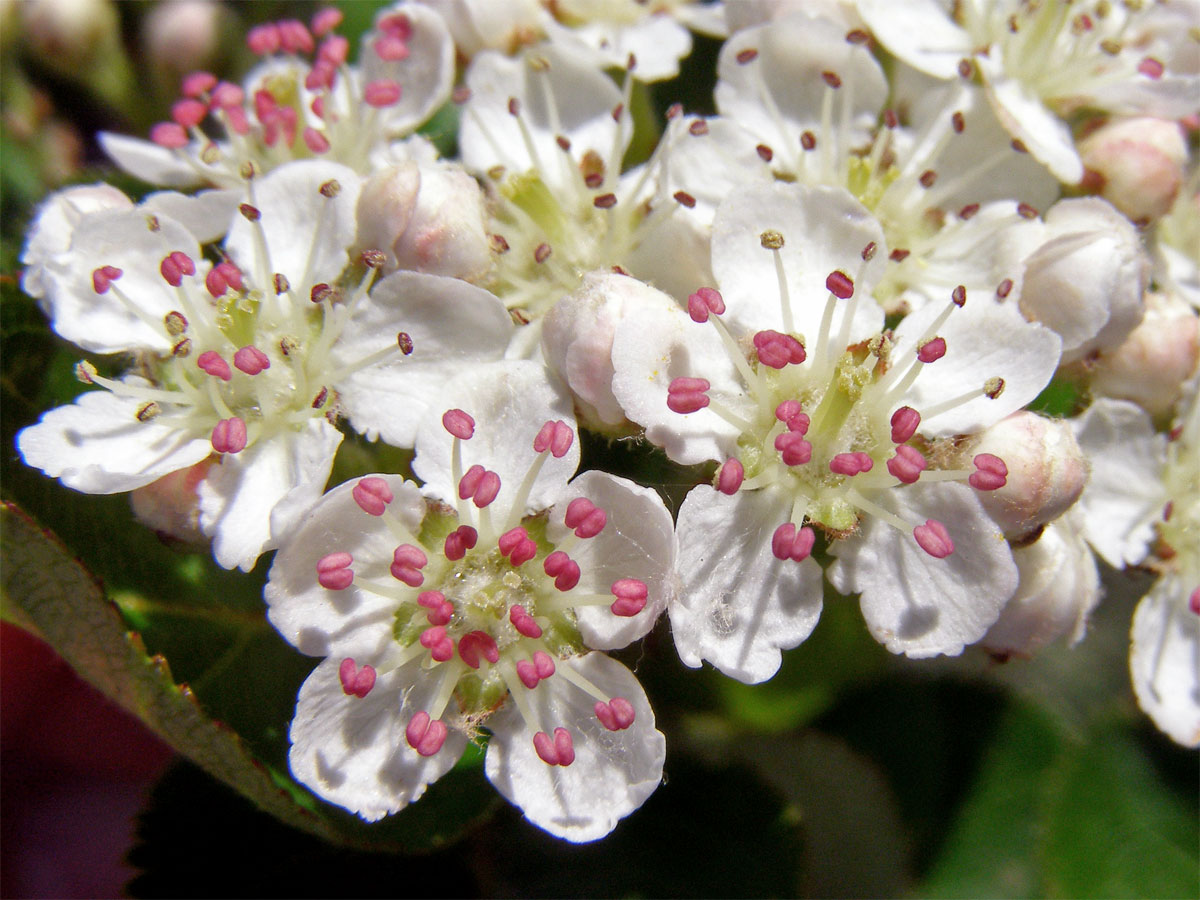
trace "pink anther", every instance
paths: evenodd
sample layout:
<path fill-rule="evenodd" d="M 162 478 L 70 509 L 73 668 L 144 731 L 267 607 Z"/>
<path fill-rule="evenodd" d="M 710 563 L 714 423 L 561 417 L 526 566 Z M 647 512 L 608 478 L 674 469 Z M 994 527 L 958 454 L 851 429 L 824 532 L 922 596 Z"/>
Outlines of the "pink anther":
<path fill-rule="evenodd" d="M 1200 587 L 1197 587 L 1192 593 L 1189 598 L 1188 606 L 1190 611 L 1196 615 L 1200 615 Z"/>
<path fill-rule="evenodd" d="M 940 559 L 948 556 L 954 552 L 954 543 L 944 525 L 937 520 L 928 519 L 924 525 L 919 525 L 914 528 L 913 534 L 919 546 L 930 555 Z"/>
<path fill-rule="evenodd" d="M 428 713 L 424 711 L 418 711 L 412 718 L 406 728 L 406 739 L 409 745 L 423 757 L 430 757 L 436 754 L 443 746 L 447 736 L 447 728 L 441 720 L 435 720 L 431 721 Z"/>
<path fill-rule="evenodd" d="M 317 563 L 318 582 L 323 587 L 330 590 L 342 590 L 350 586 L 354 578 L 354 573 L 349 567 L 354 560 L 349 552 L 333 552 L 322 557 Z"/>
<path fill-rule="evenodd" d="M 472 465 L 460 480 L 458 488 L 459 498 L 464 500 L 471 499 L 478 508 L 484 508 L 494 501 L 501 487 L 501 482 L 497 473 L 487 470 L 482 465 Z"/>
<path fill-rule="evenodd" d="M 896 410 L 890 419 L 891 433 L 891 440 L 897 444 L 902 444 L 911 439 L 916 432 L 921 420 L 920 414 L 913 407 L 904 406 Z"/>
<path fill-rule="evenodd" d="M 204 120 L 208 111 L 208 104 L 201 100 L 188 98 L 178 101 L 172 107 L 171 112 L 172 118 L 177 124 L 186 129 L 197 126 Z"/>
<path fill-rule="evenodd" d="M 149 137 L 152 142 L 167 149 L 178 149 L 186 146 L 189 142 L 188 134 L 184 127 L 175 122 L 161 122 L 151 127 Z"/>
<path fill-rule="evenodd" d="M 441 419 L 446 430 L 454 436 L 462 440 L 469 440 L 474 435 L 475 421 L 469 414 L 459 409 L 453 409 L 446 412 Z"/>
<path fill-rule="evenodd" d="M 1146 57 L 1138 63 L 1137 71 L 1141 74 L 1151 79 L 1156 80 L 1161 78 L 1165 72 L 1165 68 L 1162 62 L 1153 57 Z"/>
<path fill-rule="evenodd" d="M 546 652 L 542 650 L 538 650 L 533 655 L 533 664 L 540 679 L 544 680 L 552 676 L 556 672 L 556 667 L 552 657 Z"/>
<path fill-rule="evenodd" d="M 540 454 L 549 450 L 556 459 L 564 457 L 572 445 L 574 438 L 574 430 L 564 421 L 558 420 L 556 421 L 548 421 L 544 424 L 535 438 L 533 444 L 534 451 Z"/>
<path fill-rule="evenodd" d="M 381 108 L 393 105 L 399 101 L 401 94 L 401 88 L 399 84 L 389 79 L 380 79 L 368 83 L 364 89 L 363 99 L 369 106 Z"/>
<path fill-rule="evenodd" d="M 781 369 L 790 364 L 801 364 L 806 358 L 805 348 L 795 337 L 772 330 L 765 330 L 756 333 L 752 340 L 757 352 L 758 359 L 762 364 L 774 369 Z"/>
<path fill-rule="evenodd" d="M 794 523 L 788 522 L 779 526 L 775 531 L 772 538 L 772 553 L 777 559 L 801 562 L 810 555 L 815 541 L 815 534 L 811 528 L 806 526 L 797 529 Z"/>
<path fill-rule="evenodd" d="M 499 650 L 493 638 L 486 631 L 476 630 L 463 635 L 459 640 L 458 645 L 459 656 L 471 669 L 478 669 L 480 664 L 480 653 L 490 664 L 496 664 L 499 660 Z"/>
<path fill-rule="evenodd" d="M 519 679 L 527 689 L 532 690 L 536 687 L 540 680 L 535 667 L 532 662 L 525 660 L 521 660 L 516 663 L 515 668 Z"/>
<path fill-rule="evenodd" d="M 251 28 L 247 34 L 247 45 L 252 53 L 262 56 L 273 54 L 279 50 L 281 45 L 281 35 L 277 24 L 269 22 Z"/>
<path fill-rule="evenodd" d="M 317 57 L 318 63 L 335 69 L 346 62 L 349 52 L 349 40 L 342 35 L 330 35 L 318 48 Z"/>
<path fill-rule="evenodd" d="M 453 603 L 447 600 L 442 592 L 434 590 L 422 592 L 418 597 L 417 603 L 428 610 L 426 617 L 430 624 L 436 626 L 444 626 L 450 622 L 453 617 L 455 609 Z"/>
<path fill-rule="evenodd" d="M 826 287 L 834 296 L 840 299 L 846 299 L 852 296 L 854 292 L 854 284 L 852 279 L 843 272 L 839 270 L 835 270 L 828 275 L 826 281 Z"/>
<path fill-rule="evenodd" d="M 569 503 L 564 516 L 564 523 L 567 528 L 573 529 L 576 536 L 584 539 L 594 537 L 603 530 L 607 522 L 606 512 L 584 497 L 578 497 Z"/>
<path fill-rule="evenodd" d="M 946 352 L 946 343 L 944 339 L 940 337 L 936 337 L 924 343 L 918 349 L 917 356 L 921 363 L 931 363 L 943 357 Z"/>
<path fill-rule="evenodd" d="M 629 727 L 635 719 L 635 711 L 632 705 L 626 698 L 615 697 L 607 703 L 597 701 L 594 707 L 595 714 L 605 728 L 611 731 L 623 730 Z"/>
<path fill-rule="evenodd" d="M 244 290 L 244 284 L 240 271 L 233 262 L 225 261 L 212 267 L 207 274 L 205 280 L 206 287 L 213 298 L 221 298 L 230 287 L 237 291 Z"/>
<path fill-rule="evenodd" d="M 92 274 L 92 281 L 95 292 L 102 295 L 108 291 L 112 281 L 119 279 L 123 274 L 123 270 L 111 265 L 106 265 L 94 270 Z"/>
<path fill-rule="evenodd" d="M 811 443 L 805 439 L 803 433 L 796 431 L 788 431 L 777 436 L 774 441 L 774 447 L 781 453 L 781 458 L 785 465 L 792 466 L 807 464 L 811 459 L 813 449 Z"/>
<path fill-rule="evenodd" d="M 420 636 L 418 640 L 420 645 L 430 650 L 431 658 L 438 662 L 445 662 L 453 657 L 454 649 L 454 643 L 447 633 L 444 626 L 437 625 L 426 629 Z"/>
<path fill-rule="evenodd" d="M 995 490 L 1005 486 L 1008 473 L 1007 467 L 1003 460 L 992 454 L 982 453 L 976 455 L 972 460 L 977 470 L 968 477 L 969 484 L 977 490 L 984 491 Z"/>
<path fill-rule="evenodd" d="M 182 284 L 183 276 L 194 276 L 196 269 L 192 259 L 181 251 L 173 251 L 164 258 L 160 265 L 160 274 L 172 287 L 178 287 Z"/>
<path fill-rule="evenodd" d="M 720 315 L 724 313 L 726 308 L 721 294 L 716 290 L 710 287 L 702 287 L 689 296 L 687 303 L 689 315 L 697 323 L 707 322 L 710 315 Z"/>
<path fill-rule="evenodd" d="M 564 551 L 557 550 L 548 555 L 544 563 L 544 569 L 547 575 L 554 578 L 555 587 L 560 591 L 569 591 L 579 584 L 581 576 L 581 570 L 578 564 L 569 557 Z"/>
<path fill-rule="evenodd" d="M 610 606 L 612 612 L 616 615 L 624 617 L 631 617 L 640 613 L 646 604 L 648 596 L 648 588 L 646 584 L 638 579 L 628 578 L 621 578 L 612 585 L 611 592 L 617 599 Z"/>
<path fill-rule="evenodd" d="M 229 106 L 221 108 L 225 116 L 227 128 L 240 135 L 245 135 L 249 133 L 250 129 L 249 121 L 245 111 L 241 106 Z M 210 143 L 210 146 L 216 146 Z"/>
<path fill-rule="evenodd" d="M 312 16 L 310 25 L 312 33 L 318 37 L 322 37 L 340 25 L 344 17 L 342 11 L 336 7 L 324 7 Z"/>
<path fill-rule="evenodd" d="M 280 40 L 280 47 L 284 52 L 293 54 L 304 53 L 311 53 L 315 47 L 313 38 L 307 27 L 300 21 L 293 19 L 280 20 L 277 24 Z"/>
<path fill-rule="evenodd" d="M 211 91 L 218 82 L 216 76 L 208 72 L 202 71 L 196 71 L 184 77 L 181 84 L 181 93 L 186 97 L 196 98 Z"/>
<path fill-rule="evenodd" d="M 237 453 L 243 450 L 247 444 L 247 429 L 244 420 L 235 416 L 221 420 L 214 426 L 211 435 L 211 441 L 214 451 L 221 453 Z"/>
<path fill-rule="evenodd" d="M 873 467 L 873 458 L 865 452 L 859 451 L 835 454 L 829 461 L 829 470 L 835 474 L 846 476 L 851 476 L 870 471 Z"/>
<path fill-rule="evenodd" d="M 405 41 L 396 35 L 385 33 L 376 39 L 373 45 L 373 50 L 380 60 L 387 62 L 401 61 L 409 57 L 409 49 Z"/>
<path fill-rule="evenodd" d="M 536 639 L 542 635 L 542 629 L 522 605 L 514 605 L 510 610 L 509 618 L 515 629 L 523 636 Z"/>
<path fill-rule="evenodd" d="M 258 374 L 270 367 L 270 360 L 267 354 L 252 345 L 248 345 L 237 350 L 234 356 L 234 366 L 243 373 L 253 376 Z"/>
<path fill-rule="evenodd" d="M 801 404 L 796 399 L 780 402 L 775 411 L 775 417 L 786 425 L 790 432 L 795 432 L 801 435 L 805 435 L 810 427 L 811 421 L 809 416 L 802 412 Z"/>
<path fill-rule="evenodd" d="M 922 471 L 926 470 L 928 463 L 924 456 L 915 448 L 906 444 L 901 444 L 896 447 L 896 455 L 887 461 L 886 465 L 890 474 L 904 484 L 912 484 L 918 480 Z"/>
<path fill-rule="evenodd" d="M 377 476 L 369 476 L 360 479 L 352 490 L 353 499 L 362 510 L 373 516 L 382 516 L 387 506 L 395 498 L 385 479 Z"/>
<path fill-rule="evenodd" d="M 555 729 L 553 741 L 545 732 L 538 732 L 533 739 L 535 751 L 540 759 L 547 764 L 553 766 L 568 766 L 575 760 L 575 753 L 571 736 L 566 729 L 560 727 Z"/>
<path fill-rule="evenodd" d="M 478 533 L 472 526 L 462 525 L 446 536 L 444 544 L 444 554 L 448 560 L 454 561 L 461 560 L 465 555 L 467 551 L 475 547 L 478 539 Z"/>
<path fill-rule="evenodd" d="M 393 577 L 411 587 L 417 587 L 423 584 L 424 577 L 420 570 L 427 564 L 428 559 L 424 551 L 412 544 L 400 544 L 394 551 L 393 560 L 389 568 Z"/>
<path fill-rule="evenodd" d="M 413 26 L 408 16 L 403 13 L 395 13 L 385 16 L 376 23 L 379 31 L 396 36 L 405 41 L 411 40 L 413 33 Z"/>
<path fill-rule="evenodd" d="M 501 535 L 498 541 L 498 546 L 502 555 L 509 558 L 512 566 L 519 566 L 537 556 L 537 545 L 528 535 L 528 533 L 524 527 L 518 526 Z"/>
<path fill-rule="evenodd" d="M 302 136 L 305 144 L 312 153 L 317 154 L 322 154 L 327 152 L 330 148 L 330 144 L 326 137 L 321 132 L 314 128 L 310 127 L 306 127 L 302 132 Z"/>
<path fill-rule="evenodd" d="M 200 354 L 197 358 L 197 366 L 207 374 L 228 382 L 232 377 L 232 371 L 227 361 L 215 350 L 209 350 Z"/>
<path fill-rule="evenodd" d="M 733 495 L 738 491 L 744 480 L 744 466 L 735 458 L 729 458 L 721 467 L 718 474 L 716 487 L 719 492 L 728 495 Z"/>
<path fill-rule="evenodd" d="M 230 108 L 240 108 L 244 102 L 245 98 L 244 90 L 238 85 L 229 82 L 221 81 L 214 89 L 211 96 L 212 107 L 228 110 Z"/>
<path fill-rule="evenodd" d="M 710 382 L 704 378 L 686 377 L 678 377 L 669 382 L 667 404 L 668 408 L 677 413 L 686 414 L 695 412 L 708 406 L 710 401 L 706 393 L 711 387 Z"/>
<path fill-rule="evenodd" d="M 314 64 L 305 77 L 304 82 L 306 89 L 314 92 L 331 90 L 335 84 L 337 71 L 337 64 L 323 58 L 319 58 Z M 306 129 L 304 135 L 307 144 L 313 149 L 314 142 L 317 146 L 323 141 L 327 145 L 323 135 L 314 129 Z M 311 131 L 314 137 L 308 136 Z M 318 113 L 318 118 L 324 118 Z"/>
<path fill-rule="evenodd" d="M 314 115 L 318 118 L 324 120 L 324 101 L 325 99 L 323 95 L 315 96 L 310 104 L 310 107 Z"/>
<path fill-rule="evenodd" d="M 358 669 L 354 658 L 345 658 L 339 666 L 339 677 L 345 694 L 365 698 L 374 686 L 376 681 L 376 671 L 371 665 L 365 665 Z"/>

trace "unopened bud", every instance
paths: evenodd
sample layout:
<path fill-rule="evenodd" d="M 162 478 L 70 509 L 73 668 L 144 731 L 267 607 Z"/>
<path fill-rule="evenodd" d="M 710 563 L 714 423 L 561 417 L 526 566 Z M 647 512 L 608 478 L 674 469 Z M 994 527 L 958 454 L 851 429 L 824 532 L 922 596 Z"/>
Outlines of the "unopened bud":
<path fill-rule="evenodd" d="M 1097 181 L 1100 194 L 1133 220 L 1154 220 L 1166 214 L 1170 209 L 1182 184 L 1187 157 L 1187 149 L 1182 129 L 1175 121 L 1146 117 L 1113 120 L 1096 129 L 1079 143 L 1079 152 L 1085 166 Z"/>

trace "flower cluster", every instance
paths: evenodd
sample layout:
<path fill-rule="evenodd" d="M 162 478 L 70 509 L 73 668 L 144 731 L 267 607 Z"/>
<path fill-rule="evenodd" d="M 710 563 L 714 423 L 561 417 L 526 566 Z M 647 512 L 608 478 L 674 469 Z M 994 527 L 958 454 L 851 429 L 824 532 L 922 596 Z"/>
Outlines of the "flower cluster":
<path fill-rule="evenodd" d="M 1200 413 L 1197 408 L 1200 199 L 1195 158 L 1196 9 L 1186 3 L 830 3 L 400 2 L 380 12 L 352 58 L 337 9 L 254 27 L 245 41 L 260 61 L 240 84 L 195 71 L 148 140 L 107 133 L 100 140 L 118 167 L 162 189 L 136 201 L 107 184 L 66 188 L 42 205 L 26 241 L 22 282 L 60 336 L 99 358 L 76 366 L 86 391 L 18 435 L 22 459 L 79 492 L 131 492 L 137 514 L 158 531 L 210 545 L 219 565 L 248 571 L 271 550 L 265 615 L 289 643 L 320 660 L 300 691 L 290 733 L 292 775 L 318 795 L 371 821 L 400 811 L 455 765 L 469 742 L 486 743 L 486 777 L 535 824 L 572 842 L 599 839 L 646 800 L 661 780 L 666 744 L 638 678 L 612 655 L 666 620 L 682 663 L 761 683 L 817 627 L 827 589 L 858 597 L 868 632 L 890 652 L 919 660 L 980 645 L 997 658 L 1028 656 L 1061 637 L 1079 641 L 1100 594 L 1096 563 L 1149 566 L 1159 577 L 1133 619 L 1131 669 L 1139 703 L 1179 743 L 1200 745 Z M 579 474 L 581 431 L 658 446 L 674 464 L 703 468 L 674 519 L 654 489 L 594 468 Z M 670 106 L 661 122 L 645 111 L 649 83 L 672 78 L 692 46 L 692 30 L 721 39 L 711 116 Z M 376 472 L 326 488 L 345 430 L 413 452 L 410 472 Z M 419 129 L 449 103 L 458 118 L 458 156 L 444 159 Z M 1072 419 L 1035 412 L 1050 383 L 1074 388 Z"/>

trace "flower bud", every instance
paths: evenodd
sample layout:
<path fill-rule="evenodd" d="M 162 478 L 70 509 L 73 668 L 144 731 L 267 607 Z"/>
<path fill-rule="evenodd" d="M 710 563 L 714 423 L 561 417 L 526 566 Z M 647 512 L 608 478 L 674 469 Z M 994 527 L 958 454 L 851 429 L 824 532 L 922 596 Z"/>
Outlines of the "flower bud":
<path fill-rule="evenodd" d="M 1008 473 L 1005 485 L 996 490 L 976 493 L 985 508 L 1010 540 L 1022 540 L 1064 513 L 1078 498 L 1088 480 L 1088 465 L 1069 424 L 1064 421 L 1049 419 L 1032 412 L 1019 411 L 984 431 L 977 444 L 970 449 L 970 456 L 985 453 L 997 456 L 1005 463 Z"/>
<path fill-rule="evenodd" d="M 612 391 L 613 366 L 612 347 L 616 327 L 623 318 L 651 308 L 674 308 L 678 305 L 666 294 L 630 276 L 599 270 L 585 275 L 581 287 L 558 302 L 544 318 L 542 330 L 542 350 L 548 365 L 558 373 L 574 395 L 577 413 L 581 426 L 613 436 L 628 434 L 632 427 Z"/>
<path fill-rule="evenodd" d="M 1139 324 L 1142 314 L 1142 298 L 1148 275 L 1148 262 L 1143 253 L 1135 227 L 1119 212 L 1100 198 L 1079 198 L 1060 201 L 1048 211 L 1034 250 L 1024 255 L 1024 269 L 1020 291 L 1020 309 L 1027 319 L 1040 322 L 1058 333 L 1063 338 L 1063 363 L 1081 359 L 1093 352 L 1116 346 Z M 1028 240 L 1031 229 L 1022 230 L 1021 240 Z"/>
<path fill-rule="evenodd" d="M 375 174 L 364 186 L 356 209 L 361 248 L 381 249 L 386 255 L 385 272 L 403 269 L 476 281 L 486 275 L 491 262 L 490 246 L 486 235 L 483 196 L 477 183 L 461 168 L 446 163 L 426 164 L 408 161 Z"/>
<path fill-rule="evenodd" d="M 163 543 L 199 547 L 207 545 L 208 539 L 201 530 L 199 522 L 199 499 L 197 490 L 214 461 L 211 457 L 190 467 L 173 472 L 130 493 L 130 502 L 135 518 L 144 525 L 153 530 Z"/>
<path fill-rule="evenodd" d="M 142 38 L 148 58 L 158 70 L 176 76 L 211 67 L 213 59 L 217 56 L 221 41 L 222 7 L 212 0 L 177 0 L 158 5 L 151 9 L 143 22 Z"/>
<path fill-rule="evenodd" d="M 1089 614 L 1101 597 L 1098 573 L 1094 558 L 1074 523 L 1075 514 L 1069 513 L 1049 525 L 1038 540 L 1029 546 L 1012 550 L 1020 578 L 1018 589 L 1002 610 L 1000 616 L 981 641 L 983 647 L 997 657 L 1006 658 L 1013 655 L 1025 657 L 1060 637 L 1065 637 L 1072 646 L 1084 636 Z"/>
<path fill-rule="evenodd" d="M 1174 295 L 1148 292 L 1145 299 L 1146 312 L 1141 324 L 1117 347 L 1100 355 L 1090 369 L 1092 394 L 1136 402 L 1157 419 L 1167 419 L 1182 394 L 1183 384 L 1196 372 L 1200 356 L 1200 320 L 1190 305 Z"/>
<path fill-rule="evenodd" d="M 20 6 L 27 47 L 44 63 L 61 72 L 78 75 L 80 67 L 96 65 L 105 53 L 119 51 L 119 26 L 117 10 L 109 0 L 29 0 Z"/>
<path fill-rule="evenodd" d="M 1133 220 L 1154 220 L 1164 215 L 1171 207 L 1182 184 L 1187 154 L 1182 128 L 1174 121 L 1147 117 L 1113 119 L 1092 132 L 1080 142 L 1078 149 L 1085 166 L 1098 182 L 1101 195 Z"/>

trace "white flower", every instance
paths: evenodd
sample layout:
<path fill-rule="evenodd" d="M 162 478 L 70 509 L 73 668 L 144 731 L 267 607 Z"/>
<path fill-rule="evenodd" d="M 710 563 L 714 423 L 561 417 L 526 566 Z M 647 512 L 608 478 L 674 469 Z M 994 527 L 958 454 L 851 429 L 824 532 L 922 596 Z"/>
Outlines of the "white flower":
<path fill-rule="evenodd" d="M 779 648 L 799 644 L 815 624 L 823 593 L 819 567 L 810 557 L 818 528 L 831 539 L 830 580 L 842 592 L 859 594 L 870 629 L 890 650 L 918 657 L 957 652 L 983 635 L 1015 588 L 1017 574 L 1007 545 L 969 487 L 994 488 L 1004 481 L 1003 462 L 986 454 L 975 457 L 974 468 L 943 467 L 949 436 L 972 433 L 1033 400 L 1058 365 L 1058 337 L 988 300 L 970 302 L 961 288 L 939 308 L 933 305 L 912 314 L 893 332 L 881 332 L 883 313 L 870 295 L 887 255 L 878 224 L 847 193 L 830 189 L 775 185 L 747 191 L 722 205 L 714 225 L 713 264 L 722 293 L 703 288 L 689 299 L 689 313 L 646 315 L 619 324 L 614 343 L 614 393 L 632 418 L 679 463 L 721 462 L 715 487 L 699 486 L 687 497 L 679 514 L 680 570 L 684 588 L 670 611 L 678 648 L 688 665 L 707 658 L 728 674 L 752 682 L 769 677 L 780 663 Z"/>
<path fill-rule="evenodd" d="M 102 132 L 101 145 L 122 169 L 150 183 L 180 188 L 204 183 L 223 188 L 239 187 L 249 171 L 262 173 L 290 160 L 316 158 L 339 162 L 363 175 L 403 159 L 433 155 L 420 141 L 410 147 L 401 144 L 449 98 L 454 76 L 454 46 L 440 16 L 423 6 L 400 2 L 378 13 L 373 28 L 364 35 L 358 65 L 348 64 L 348 41 L 333 31 L 342 16 L 336 10 L 322 9 L 313 16 L 312 31 L 297 19 L 267 23 L 252 29 L 246 40 L 251 50 L 266 60 L 247 77 L 244 88 L 199 71 L 184 78 L 181 98 L 172 108 L 172 120 L 153 127 L 149 141 Z M 207 122 L 219 137 L 212 138 L 202 128 Z"/>
<path fill-rule="evenodd" d="M 938 0 L 912 0 L 903 4 L 882 0 L 858 0 L 858 9 L 880 42 L 901 60 L 933 76 L 947 79 L 971 73 L 973 63 L 1004 126 L 1063 183 L 1077 184 L 1085 173 L 1065 118 L 1080 108 L 1172 118 L 1192 113 L 1198 84 L 1195 75 L 1181 72 L 1177 58 L 1185 57 L 1190 39 L 1187 27 L 1160 28 L 1161 7 L 1185 9 L 1184 18 L 1195 16 L 1186 4 L 1028 3 L 1017 0 L 970 0 L 952 5 Z"/>
<path fill-rule="evenodd" d="M 376 269 L 367 268 L 356 285 L 345 281 L 360 179 L 346 167 L 311 160 L 282 167 L 249 186 L 255 205 L 243 204 L 223 245 L 224 261 L 210 268 L 193 233 L 173 218 L 137 207 L 103 210 L 83 217 L 47 275 L 46 303 L 56 332 L 92 353 L 136 353 L 137 366 L 119 379 L 102 378 L 90 363 L 79 364 L 80 378 L 108 390 L 86 392 L 73 405 L 52 410 L 17 437 L 25 461 L 85 493 L 130 491 L 219 454 L 199 488 L 201 530 L 212 537 L 218 563 L 249 570 L 286 528 L 293 513 L 319 497 L 341 437 L 330 421 L 343 413 L 358 431 L 402 445 L 411 443 L 417 422 L 442 381 L 467 361 L 500 356 L 508 340 L 509 319 L 494 297 L 461 281 L 400 272 L 373 285 Z"/>
<path fill-rule="evenodd" d="M 302 687 L 291 732 L 293 774 L 319 795 L 372 821 L 402 809 L 449 769 L 482 726 L 489 730 L 487 777 L 537 825 L 571 841 L 590 841 L 605 835 L 652 792 L 661 778 L 664 744 L 643 691 L 628 669 L 597 651 L 623 646 L 647 633 L 673 593 L 674 540 L 670 516 L 655 492 L 597 471 L 566 482 L 580 458 L 567 401 L 548 384 L 541 366 L 517 361 L 466 376 L 446 387 L 446 401 L 464 405 L 428 420 L 417 438 L 415 469 L 426 481 L 424 492 L 397 476 L 369 476 L 337 487 L 320 501 L 277 555 L 266 590 L 271 622 L 304 653 L 327 656 Z"/>

